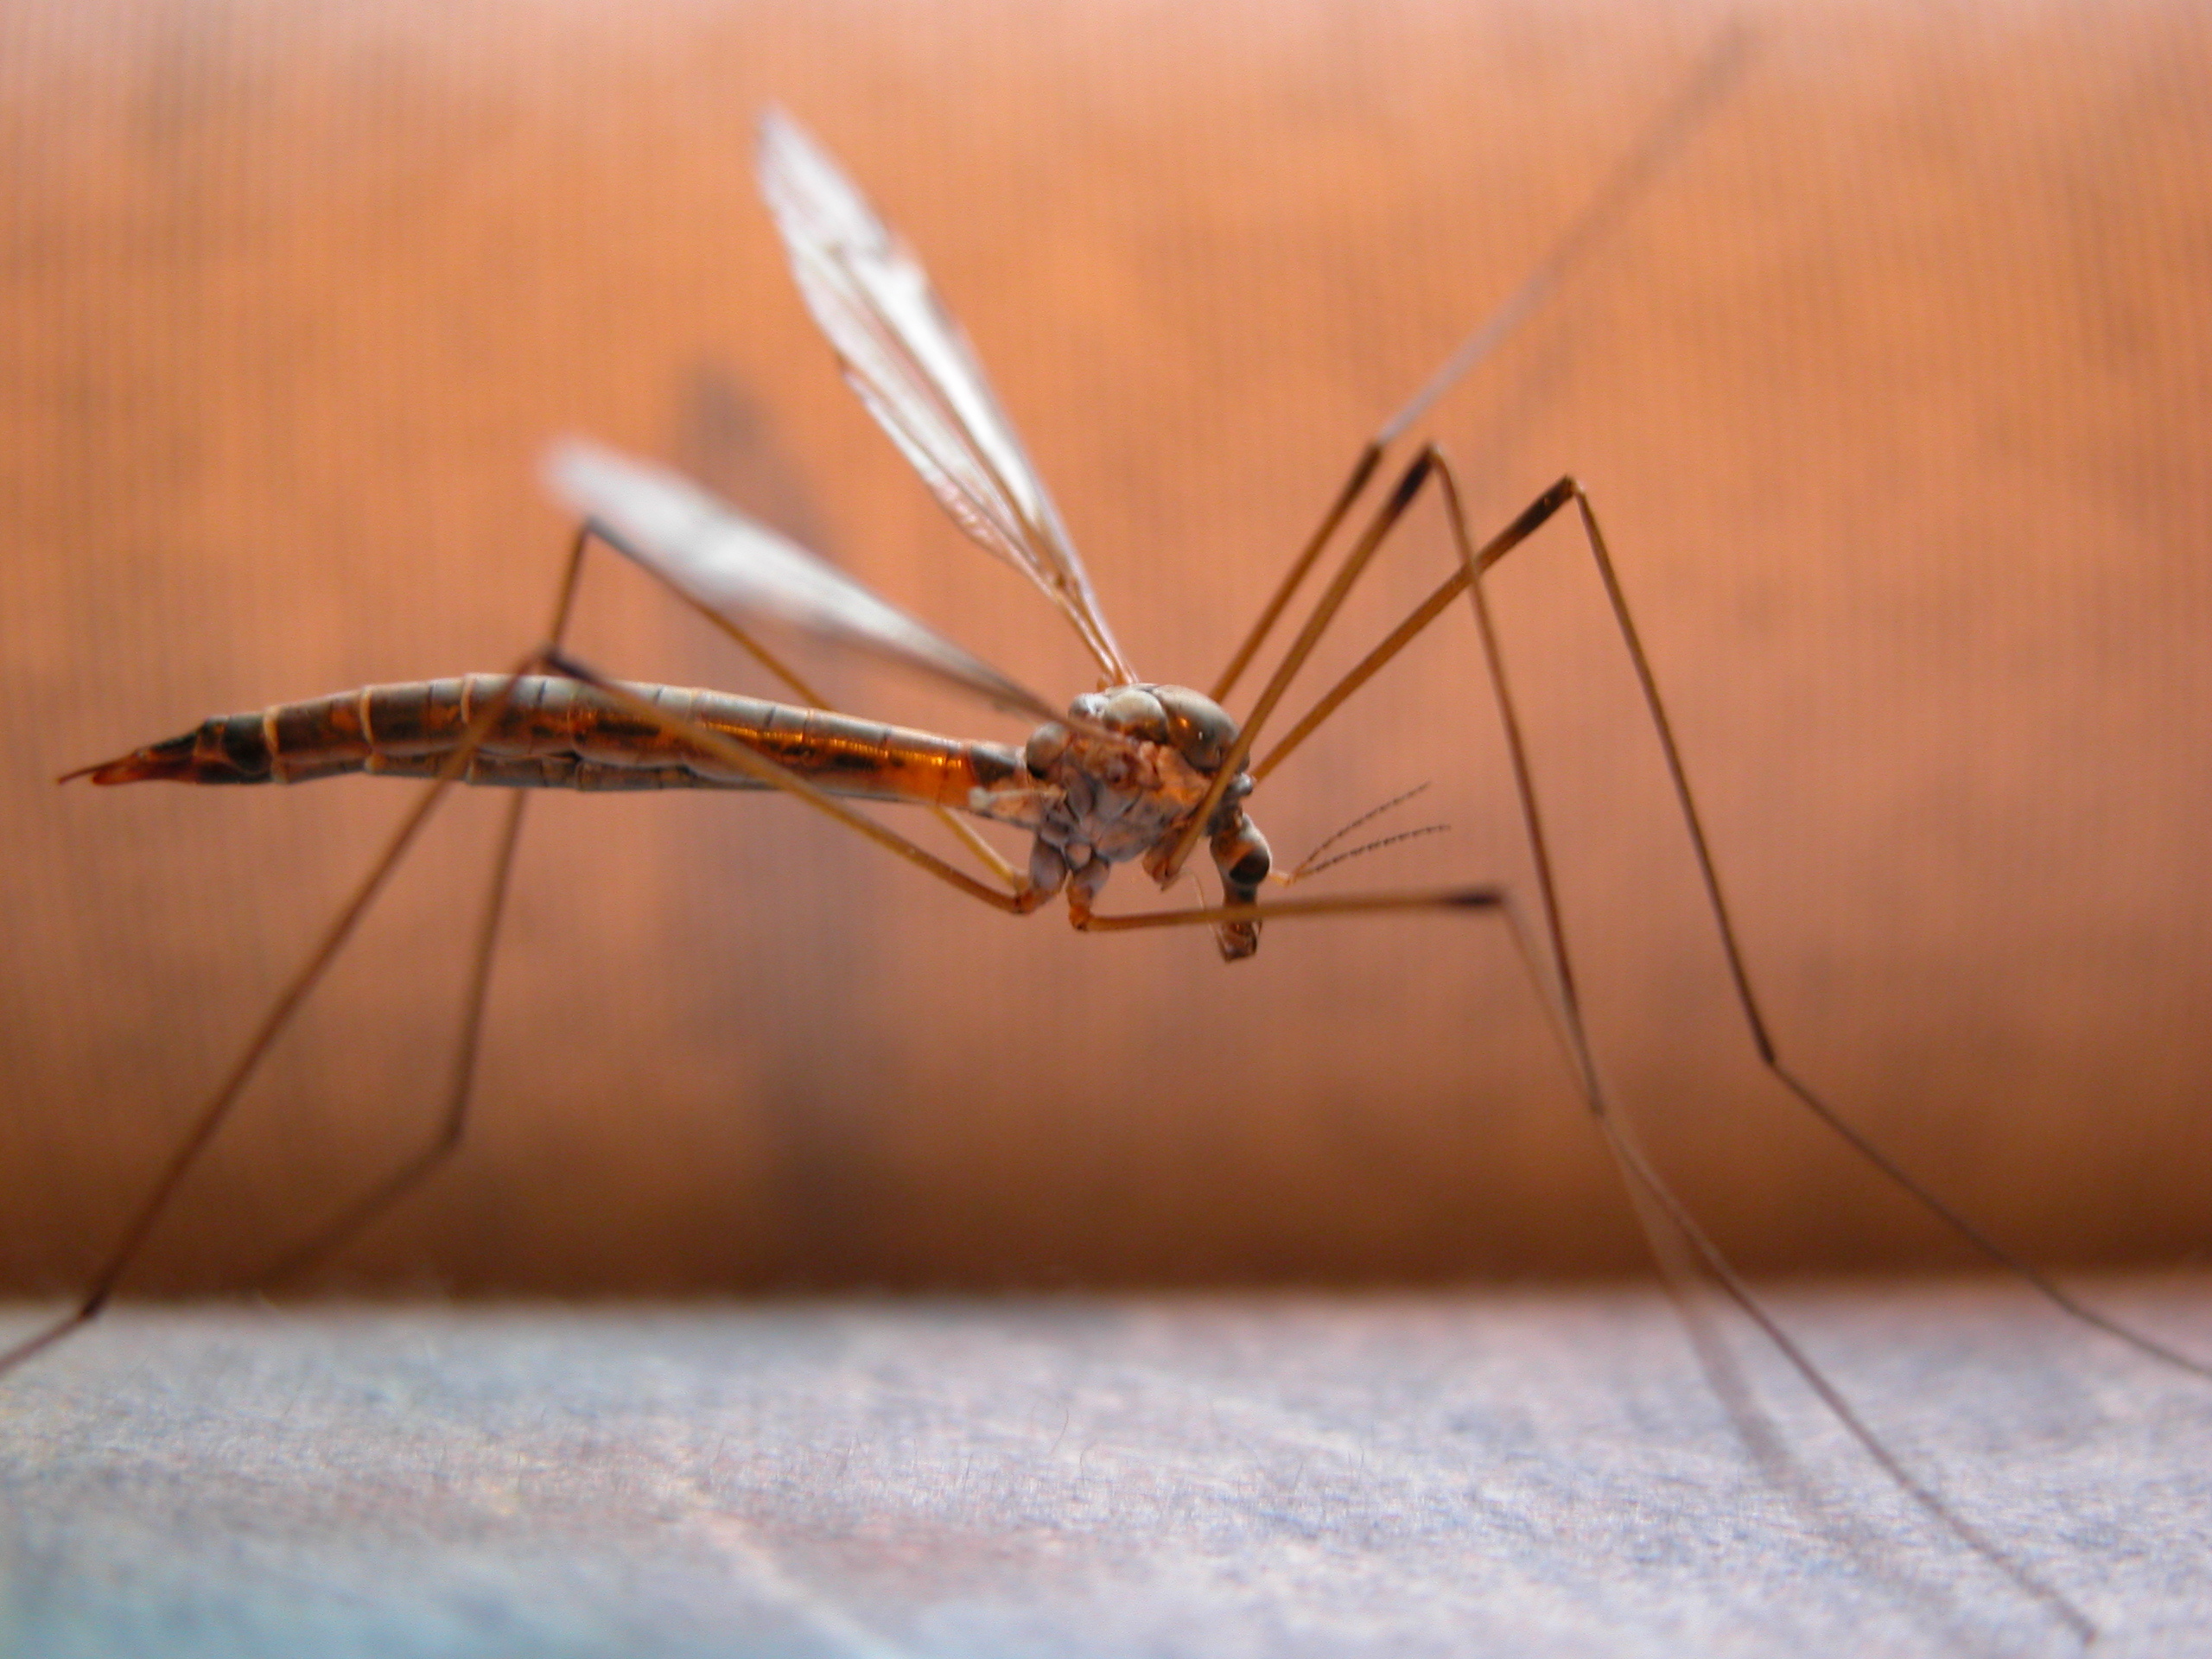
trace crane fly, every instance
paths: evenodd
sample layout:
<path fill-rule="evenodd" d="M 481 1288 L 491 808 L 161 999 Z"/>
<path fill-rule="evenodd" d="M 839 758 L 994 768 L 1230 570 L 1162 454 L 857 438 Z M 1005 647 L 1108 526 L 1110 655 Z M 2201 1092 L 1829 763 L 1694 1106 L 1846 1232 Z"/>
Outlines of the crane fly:
<path fill-rule="evenodd" d="M 1675 738 L 1594 508 L 1579 482 L 1563 477 L 1488 541 L 1471 535 L 1450 462 L 1425 443 L 1369 508 L 1342 559 L 1242 717 L 1227 702 L 1317 563 L 1370 495 L 1391 447 L 1554 287 L 1634 200 L 1732 80 L 1743 54 L 1732 38 L 1630 154 L 1541 264 L 1363 447 L 1347 478 L 1224 671 L 1205 690 L 1142 678 L 1115 639 L 1065 526 L 963 336 L 916 258 L 822 148 L 780 112 L 760 124 L 759 181 L 805 302 L 862 401 L 967 536 L 1028 577 L 1076 633 L 1098 669 L 1098 685 L 1058 708 L 805 550 L 667 470 L 572 440 L 547 457 L 547 484 L 582 520 L 546 639 L 506 672 L 372 688 L 206 721 L 193 730 L 70 775 L 107 785 L 162 779 L 199 784 L 297 783 L 355 772 L 429 780 L 417 804 L 206 1103 L 79 1304 L 0 1357 L 3 1373 L 94 1318 L 112 1296 L 179 1185 L 440 800 L 456 783 L 512 788 L 474 954 L 450 1092 L 439 1134 L 276 1265 L 276 1279 L 330 1253 L 411 1189 L 459 1143 L 515 843 L 530 790 L 773 789 L 791 794 L 983 904 L 1020 916 L 1061 898 L 1079 930 L 1203 926 L 1232 963 L 1257 951 L 1266 921 L 1388 911 L 1478 912 L 1503 918 L 1558 1033 L 1574 1081 L 1624 1179 L 1659 1265 L 1678 1288 L 1713 1287 L 1752 1322 L 1884 1473 L 1956 1539 L 2086 1640 L 2094 1629 L 2069 1600 L 1968 1522 L 1896 1456 L 1772 1316 L 1647 1158 L 1602 1086 L 1580 1008 L 1539 804 L 1482 577 L 1557 517 L 1571 518 L 1595 568 L 1662 753 L 1752 1046 L 1779 1085 L 1864 1158 L 1986 1255 L 2073 1318 L 2202 1377 L 2212 1370 L 2081 1302 L 1930 1192 L 1784 1065 L 1755 995 Z M 1535 880 L 1528 918 L 1497 886 L 1283 898 L 1269 892 L 1301 874 L 1280 873 L 1248 804 L 1274 769 L 1414 638 L 1465 600 L 1500 718 Z M 795 703 L 613 680 L 577 659 L 563 645 L 581 562 L 592 539 L 628 556 L 728 631 L 791 690 Z M 763 619 L 860 646 L 1036 722 L 1021 746 L 909 731 L 836 712 L 749 632 Z M 1457 553 L 1451 574 L 1256 760 L 1256 742 L 1354 585 L 1418 498 L 1440 500 Z M 1177 887 L 1202 843 L 1221 887 L 1219 901 L 1117 915 L 1096 908 L 1114 866 L 1134 863 L 1164 890 Z M 918 804 L 952 824 L 976 867 L 958 866 L 852 803 Z M 1702 1363 L 1758 1452 L 1738 1380 L 1693 1299 L 1682 1298 Z M 1027 861 L 1011 863 L 961 815 L 1027 832 Z"/>

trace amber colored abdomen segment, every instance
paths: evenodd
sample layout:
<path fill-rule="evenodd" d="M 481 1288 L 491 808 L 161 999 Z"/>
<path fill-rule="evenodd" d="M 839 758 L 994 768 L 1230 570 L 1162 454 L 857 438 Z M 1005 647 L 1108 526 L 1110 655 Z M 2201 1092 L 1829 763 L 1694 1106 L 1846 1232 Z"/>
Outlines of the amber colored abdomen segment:
<path fill-rule="evenodd" d="M 195 730 L 75 774 L 104 785 L 156 779 L 204 784 L 295 783 L 353 772 L 434 778 L 506 683 L 505 676 L 474 676 L 375 687 L 205 721 Z M 741 743 L 836 794 L 966 808 L 971 791 L 1011 776 L 1020 766 L 1014 750 L 1003 745 L 969 741 L 716 691 L 639 684 L 625 688 L 677 719 Z M 669 731 L 605 693 L 563 677 L 522 677 L 460 777 L 469 785 L 621 791 L 673 788 L 752 789 L 767 787 L 687 734 Z"/>

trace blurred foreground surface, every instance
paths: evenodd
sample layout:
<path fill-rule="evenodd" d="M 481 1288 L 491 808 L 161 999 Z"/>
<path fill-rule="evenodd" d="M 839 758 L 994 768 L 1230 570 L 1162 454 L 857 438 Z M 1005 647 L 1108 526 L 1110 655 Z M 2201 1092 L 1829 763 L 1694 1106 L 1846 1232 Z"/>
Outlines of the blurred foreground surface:
<path fill-rule="evenodd" d="M 1910 1654 L 2079 1651 L 2006 1584 L 1928 1529 L 1763 1356 L 1750 1365 L 1819 1503 L 1796 1504 L 1750 1466 L 1659 1297 L 1586 1294 L 1432 1298 L 800 1304 L 757 1310 L 126 1312 L 0 1390 L 0 1650 L 33 1659 L 64 1656 L 941 1655 Z M 2104 1627 L 2103 1654 L 2199 1651 L 2212 1575 L 2212 1390 L 2087 1341 L 2004 1290 L 1955 1286 L 1785 1294 L 1779 1309 L 1901 1454 Z M 2184 1345 L 2212 1346 L 2212 1284 L 2163 1280 L 2087 1287 Z"/>
<path fill-rule="evenodd" d="M 1141 672 L 1206 685 L 1369 434 L 1534 263 L 1733 19 L 1758 36 L 1750 73 L 1590 266 L 1424 425 L 1459 461 L 1479 534 L 1571 469 L 1593 491 L 1676 721 L 1751 962 L 1786 1053 L 1952 1198 L 2043 1260 L 2173 1264 L 2212 1241 L 2212 25 L 2195 5 L 1929 9 L 1902 0 L 1584 0 L 735 4 L 92 0 L 0 13 L 0 1286 L 41 1297 L 80 1281 L 233 1050 L 408 801 L 371 779 L 266 791 L 54 789 L 53 776 L 233 709 L 511 662 L 542 627 L 566 533 L 534 477 L 546 441 L 571 430 L 677 463 L 1047 692 L 1089 685 L 1069 631 L 955 531 L 845 389 L 802 308 L 749 176 L 752 118 L 772 99 L 816 130 L 927 259 L 1031 447 Z M 1370 1283 L 1623 1272 L 1642 1260 L 1625 1205 L 1499 930 L 1469 918 L 1281 924 L 1234 970 L 1197 936 L 1073 938 L 1054 912 L 1009 924 L 777 800 L 551 799 L 531 810 L 463 1154 L 334 1268 L 335 1284 L 474 1294 Z M 1958 1258 L 1757 1075 L 1651 739 L 1580 542 L 1563 524 L 1498 572 L 1497 606 L 1523 697 L 1602 1063 L 1697 1213 L 1757 1268 L 1946 1264 Z M 455 802 L 151 1248 L 137 1289 L 235 1287 L 419 1142 L 435 1116 L 493 802 Z M 1324 877 L 1338 889 L 1528 879 L 1468 618 L 1452 614 L 1259 791 L 1252 810 L 1287 863 L 1366 808 L 1428 779 L 1400 822 L 1452 827 Z M 577 647 L 620 674 L 769 690 L 679 606 L 611 564 L 587 575 Z M 1432 504 L 1347 610 L 1310 690 L 1361 653 L 1444 574 L 1449 546 Z M 880 717 L 1018 739 L 990 714 L 800 649 L 830 696 Z"/>

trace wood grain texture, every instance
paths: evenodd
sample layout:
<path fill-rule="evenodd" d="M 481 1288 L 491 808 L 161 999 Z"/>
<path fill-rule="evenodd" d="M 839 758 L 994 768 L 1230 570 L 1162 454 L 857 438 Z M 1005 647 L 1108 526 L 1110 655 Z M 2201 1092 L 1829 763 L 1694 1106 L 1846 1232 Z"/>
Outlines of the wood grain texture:
<path fill-rule="evenodd" d="M 2031 1603 L 1923 1525 L 1790 1385 L 1755 1358 L 1752 1370 L 1807 1477 L 1796 1499 L 1758 1474 L 1700 1381 L 1663 1297 L 1612 1294 L 801 1304 L 729 1310 L 131 1313 L 9 1383 L 0 1409 L 0 1645 L 19 1655 L 675 1655 L 1024 1656 L 2067 1654 L 2081 1650 Z M 1955 1286 L 1794 1293 L 1779 1306 L 1862 1406 L 1972 1517 L 2081 1604 L 2101 1627 L 2100 1656 L 2199 1652 L 2212 1552 L 2212 1424 L 2202 1385 L 2080 1344 L 2009 1291 Z M 2106 1284 L 2105 1296 L 2200 1350 L 2212 1338 L 2212 1305 L 2201 1284 Z"/>
<path fill-rule="evenodd" d="M 235 708 L 512 661 L 546 612 L 565 532 L 532 478 L 541 444 L 570 429 L 677 461 L 1033 684 L 1082 689 L 1080 649 L 1018 583 L 963 544 L 841 385 L 801 309 L 748 180 L 751 112 L 778 99 L 833 145 L 923 253 L 976 340 L 1145 672 L 1205 683 L 1367 433 L 1532 262 L 1719 32 L 1725 9 L 1430 3 L 728 6 L 162 3 L 11 7 L 0 22 L 0 696 L 10 736 L 0 766 L 0 1283 L 45 1293 L 80 1278 L 208 1082 L 404 802 L 370 781 L 269 793 L 54 791 L 53 775 Z M 2052 1261 L 2175 1261 L 2212 1238 L 2206 1022 L 2212 394 L 2212 32 L 2183 5 L 1965 13 L 1819 1 L 1748 8 L 1761 48 L 1746 82 L 1595 264 L 1433 419 L 1487 526 L 1573 468 L 1606 513 L 1779 1033 L 1801 1065 L 1971 1211 Z M 1640 1259 L 1632 1225 L 1504 942 L 1482 920 L 1285 925 L 1232 971 L 1194 937 L 1089 939 L 981 912 L 772 801 L 543 802 L 527 831 L 471 1140 L 454 1166 L 336 1268 L 349 1283 L 524 1291 L 1389 1281 L 1618 1271 Z M 1500 580 L 1606 1069 L 1698 1211 L 1755 1266 L 1948 1262 L 1940 1240 L 1780 1102 L 1751 1066 L 1649 739 L 1584 561 L 1561 531 Z M 146 1287 L 232 1285 L 428 1128 L 491 817 L 484 802 L 435 837 L 155 1248 Z M 1454 616 L 1253 803 L 1287 856 L 1412 783 L 1454 833 L 1347 868 L 1344 885 L 1526 879 L 1466 620 Z M 588 577 L 581 649 L 613 672 L 766 691 L 675 605 L 611 568 Z M 1346 620 L 1331 661 L 1348 662 L 1444 568 L 1432 515 Z M 810 662 L 857 710 L 987 736 L 1019 734 L 893 678 Z"/>

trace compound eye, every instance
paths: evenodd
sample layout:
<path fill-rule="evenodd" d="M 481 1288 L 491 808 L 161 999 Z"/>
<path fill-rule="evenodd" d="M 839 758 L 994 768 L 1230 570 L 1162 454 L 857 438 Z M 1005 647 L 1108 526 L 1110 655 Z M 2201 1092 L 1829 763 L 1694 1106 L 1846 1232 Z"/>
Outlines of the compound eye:
<path fill-rule="evenodd" d="M 1024 764 L 1033 777 L 1045 778 L 1067 748 L 1071 734 L 1065 727 L 1057 722 L 1047 722 L 1033 733 L 1025 747 Z"/>
<path fill-rule="evenodd" d="M 1168 724 L 1160 704 L 1149 690 L 1135 686 L 1122 686 L 1106 695 L 1098 716 L 1100 722 L 1110 729 L 1155 743 L 1171 741 Z"/>
<path fill-rule="evenodd" d="M 1199 771 L 1211 772 L 1218 769 L 1237 734 L 1237 728 L 1228 714 L 1211 700 L 1185 688 L 1160 685 L 1153 693 L 1165 714 L 1169 738 L 1185 760 Z"/>

